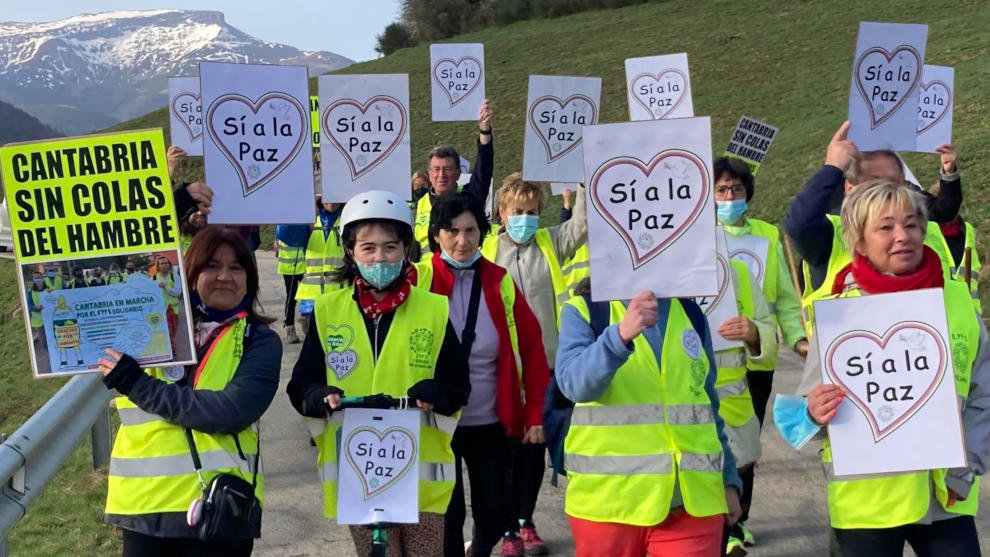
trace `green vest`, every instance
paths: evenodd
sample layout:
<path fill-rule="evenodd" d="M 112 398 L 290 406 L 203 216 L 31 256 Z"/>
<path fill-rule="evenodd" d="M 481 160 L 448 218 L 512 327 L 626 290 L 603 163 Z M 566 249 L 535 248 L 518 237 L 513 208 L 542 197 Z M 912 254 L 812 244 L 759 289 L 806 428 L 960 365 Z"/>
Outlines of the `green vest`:
<path fill-rule="evenodd" d="M 396 310 L 384 343 L 376 360 L 362 315 L 350 289 L 339 289 L 318 297 L 314 311 L 318 335 L 327 359 L 326 376 L 328 385 L 338 387 L 350 396 L 381 394 L 404 397 L 411 386 L 424 379 L 432 379 L 447 327 L 449 307 L 447 298 L 413 287 L 408 297 Z M 455 458 L 450 446 L 457 419 L 429 412 L 421 412 L 419 504 L 420 511 L 442 514 L 446 512 L 455 482 Z M 334 518 L 337 510 L 338 434 L 343 422 L 343 412 L 336 412 L 328 419 L 306 419 L 318 448 L 318 465 L 323 487 L 325 517 Z M 330 361 L 342 359 L 350 369 L 342 368 L 340 374 L 330 366 Z"/>
<path fill-rule="evenodd" d="M 750 226 L 751 235 L 765 238 L 769 241 L 765 265 L 762 292 L 775 322 L 779 327 L 780 318 L 777 313 L 778 287 L 778 270 L 780 263 L 778 257 L 780 242 L 780 234 L 777 227 L 765 221 L 747 217 L 747 222 Z M 775 352 L 765 364 L 750 366 L 755 370 L 771 371 L 776 368 L 778 356 Z"/>
<path fill-rule="evenodd" d="M 180 249 L 182 254 L 187 253 L 191 244 L 193 239 L 193 235 L 186 233 L 180 233 Z"/>
<path fill-rule="evenodd" d="M 124 282 L 123 276 L 119 274 L 115 276 L 111 274 L 109 276 L 108 274 L 107 284 L 111 284 L 120 283 Z"/>
<path fill-rule="evenodd" d="M 321 221 L 317 219 L 307 245 L 305 256 L 305 272 L 302 280 L 297 289 L 296 300 L 315 300 L 323 293 L 342 288 L 339 284 L 331 280 L 330 274 L 343 264 L 344 251 L 340 239 L 339 230 L 336 226 L 331 229 L 329 235 L 325 238 Z"/>
<path fill-rule="evenodd" d="M 159 415 L 142 411 L 132 400 L 118 395 L 116 404 L 121 423 L 113 447 L 109 468 L 108 493 L 105 512 L 112 515 L 153 515 L 161 513 L 186 512 L 194 499 L 201 498 L 202 488 L 194 467 L 184 428 L 168 422 Z M 234 474 L 251 483 L 258 449 L 258 436 L 256 428 L 250 426 L 236 435 L 245 457 L 240 456 L 234 436 L 229 434 L 212 434 L 193 430 L 193 437 L 202 462 L 202 477 L 207 482 L 220 473 Z M 240 362 L 247 322 L 243 317 L 222 331 L 213 348 L 199 365 L 193 388 L 197 390 L 222 391 L 233 377 Z M 161 368 L 150 368 L 143 370 L 155 378 L 172 383 Z M 255 494 L 263 504 L 264 495 L 264 476 L 259 472 Z M 148 522 L 153 525 L 157 522 L 150 517 Z"/>
<path fill-rule="evenodd" d="M 945 511 L 955 514 L 975 516 L 978 508 L 979 476 L 975 479 L 971 489 L 964 499 L 947 508 L 947 489 L 945 483 L 946 469 L 894 474 L 877 477 L 833 476 L 832 471 L 832 457 L 828 439 L 823 441 L 823 458 L 828 484 L 828 504 L 832 528 L 844 529 L 871 528 L 890 528 L 916 522 L 926 515 L 930 503 L 932 485 L 935 490 L 935 498 Z M 965 285 L 954 281 L 947 281 L 943 292 L 949 330 L 957 394 L 963 398 L 968 397 L 972 367 L 979 342 L 979 326 Z M 840 297 L 860 296 L 860 292 L 856 290 L 843 293 Z"/>
<path fill-rule="evenodd" d="M 832 224 L 833 232 L 832 247 L 824 281 L 819 288 L 811 291 L 811 282 L 810 268 L 806 263 L 802 264 L 805 288 L 801 298 L 802 309 L 805 314 L 805 328 L 809 338 L 812 334 L 814 318 L 813 311 L 813 302 L 830 296 L 835 279 L 841 270 L 848 264 L 852 262 L 852 256 L 842 237 L 843 227 L 839 215 L 826 215 Z M 937 223 L 929 221 L 927 226 L 924 244 L 932 249 L 939 257 L 942 263 L 944 274 L 948 279 L 951 275 L 949 268 L 951 257 L 944 247 L 945 243 Z"/>
<path fill-rule="evenodd" d="M 278 262 L 277 271 L 279 275 L 303 275 L 306 271 L 305 250 L 301 247 L 290 247 L 281 241 L 278 241 Z"/>
<path fill-rule="evenodd" d="M 422 252 L 426 253 L 430 251 L 428 239 L 429 237 L 429 227 L 430 215 L 432 208 L 432 203 L 429 192 L 421 197 L 417 203 L 414 226 L 414 236 L 416 241 L 420 244 Z"/>
<path fill-rule="evenodd" d="M 562 269 L 562 273 L 567 286 L 567 290 L 572 293 L 579 282 L 585 278 L 590 276 L 590 250 L 586 241 L 575 253 L 569 260 L 565 261 Z"/>
<path fill-rule="evenodd" d="M 30 323 L 32 328 L 38 328 L 43 327 L 44 324 L 41 311 L 30 311 Z M 35 290 L 33 287 L 29 287 L 28 294 L 31 298 L 32 302 L 35 307 L 41 305 L 40 291 Z"/>
<path fill-rule="evenodd" d="M 662 361 L 658 362 L 650 345 L 642 333 L 633 340 L 634 350 L 625 363 L 618 368 L 606 392 L 597 401 L 575 404 L 564 445 L 565 464 L 569 474 L 564 510 L 568 515 L 585 520 L 644 526 L 659 525 L 668 516 L 676 482 L 687 513 L 698 518 L 727 513 L 723 480 L 723 451 L 717 433 L 711 402 L 704 387 L 710 364 L 701 341 L 679 301 L 670 299 L 670 310 L 664 327 Z M 621 302 L 610 303 L 610 323 L 618 324 L 627 310 Z M 576 296 L 567 301 L 590 323 L 589 311 L 583 297 Z"/>
<path fill-rule="evenodd" d="M 964 248 L 971 248 L 971 261 L 970 268 L 971 272 L 970 283 L 970 289 L 974 304 L 978 312 L 982 313 L 982 304 L 979 296 L 978 285 L 979 272 L 981 268 L 975 237 L 975 231 L 973 227 L 970 223 L 964 222 L 965 230 Z M 947 242 L 939 227 L 939 233 L 938 238 L 946 256 L 952 279 L 958 281 L 965 283 L 965 269 L 963 266 L 963 261 L 956 261 L 952 254 Z"/>
<path fill-rule="evenodd" d="M 175 286 L 174 274 L 170 272 L 164 280 L 167 288 L 162 290 L 164 301 L 166 308 L 171 308 L 176 315 L 179 315 L 180 309 L 179 298 L 168 293 L 167 290 L 172 290 Z M 163 279 L 157 275 L 153 280 L 162 281 Z"/>
<path fill-rule="evenodd" d="M 550 233 L 546 228 L 540 228 L 535 232 L 534 239 L 546 262 L 548 267 L 555 299 L 555 305 L 558 331 L 560 315 L 564 303 L 571 297 L 562 271 Z M 483 243 L 480 251 L 484 257 L 490 261 L 496 261 L 499 238 L 497 233 L 488 236 Z"/>
<path fill-rule="evenodd" d="M 747 365 L 746 353 L 743 346 L 719 351 L 714 353 L 717 370 L 716 389 L 720 402 L 719 414 L 729 427 L 740 427 L 756 417 L 746 375 Z M 738 280 L 738 288 L 736 292 L 738 315 L 754 319 L 753 285 L 750 279 L 750 271 L 744 263 L 733 260 L 729 261 Z M 710 329 L 714 332 L 720 324 L 710 322 Z"/>

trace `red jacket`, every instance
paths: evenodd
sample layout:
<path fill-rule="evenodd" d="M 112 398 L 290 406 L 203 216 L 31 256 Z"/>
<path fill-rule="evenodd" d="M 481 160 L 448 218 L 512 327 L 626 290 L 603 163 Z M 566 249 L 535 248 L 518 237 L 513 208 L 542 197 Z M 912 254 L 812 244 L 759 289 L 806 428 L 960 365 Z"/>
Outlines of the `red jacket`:
<path fill-rule="evenodd" d="M 521 437 L 527 427 L 542 425 L 542 413 L 544 396 L 550 379 L 550 373 L 545 356 L 540 325 L 519 289 L 515 286 L 515 299 L 513 314 L 517 331 L 524 389 L 520 388 L 518 370 L 508 331 L 508 324 L 499 286 L 508 271 L 481 257 L 479 267 L 484 298 L 499 335 L 499 350 L 496 369 L 496 412 L 509 437 Z M 432 256 L 433 274 L 431 291 L 449 297 L 452 293 L 455 277 L 437 250 Z"/>

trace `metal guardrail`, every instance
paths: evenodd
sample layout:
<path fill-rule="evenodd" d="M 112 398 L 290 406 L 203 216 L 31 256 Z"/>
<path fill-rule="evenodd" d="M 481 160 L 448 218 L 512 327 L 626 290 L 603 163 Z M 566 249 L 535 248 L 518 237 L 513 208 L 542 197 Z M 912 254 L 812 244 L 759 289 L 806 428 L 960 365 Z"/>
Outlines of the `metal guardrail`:
<path fill-rule="evenodd" d="M 88 429 L 92 431 L 93 469 L 109 463 L 111 445 L 108 403 L 114 393 L 104 388 L 100 374 L 75 376 L 68 382 L 14 433 L 0 445 L 0 557 L 6 557 L 6 533 L 26 514 L 27 509 L 74 450 Z"/>

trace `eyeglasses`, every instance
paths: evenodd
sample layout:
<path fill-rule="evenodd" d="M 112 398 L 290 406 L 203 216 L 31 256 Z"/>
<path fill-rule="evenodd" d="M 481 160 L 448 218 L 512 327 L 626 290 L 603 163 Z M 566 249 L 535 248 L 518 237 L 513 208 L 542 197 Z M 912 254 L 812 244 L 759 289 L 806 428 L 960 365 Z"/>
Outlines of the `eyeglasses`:
<path fill-rule="evenodd" d="M 740 183 L 741 184 L 734 184 L 730 186 L 717 186 L 714 190 L 715 194 L 718 195 L 723 196 L 731 193 L 735 195 L 746 195 L 746 189 L 744 185 Z"/>
<path fill-rule="evenodd" d="M 429 171 L 436 173 L 451 174 L 460 169 L 457 167 L 450 166 L 452 167 L 431 167 Z"/>

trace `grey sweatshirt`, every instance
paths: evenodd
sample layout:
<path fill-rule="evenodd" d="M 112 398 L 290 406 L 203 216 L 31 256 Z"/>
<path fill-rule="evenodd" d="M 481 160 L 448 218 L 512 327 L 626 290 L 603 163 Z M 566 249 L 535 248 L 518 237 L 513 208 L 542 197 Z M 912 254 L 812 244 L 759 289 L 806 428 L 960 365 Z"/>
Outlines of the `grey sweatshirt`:
<path fill-rule="evenodd" d="M 548 264 L 535 240 L 531 239 L 525 244 L 516 244 L 504 229 L 498 234 L 498 246 L 494 263 L 506 269 L 523 294 L 534 313 L 540 325 L 548 365 L 552 370 L 555 362 L 558 344 L 558 336 L 555 299 Z M 560 225 L 547 228 L 556 251 L 557 259 L 561 266 L 587 241 L 587 221 L 584 186 L 577 193 L 572 218 Z"/>

